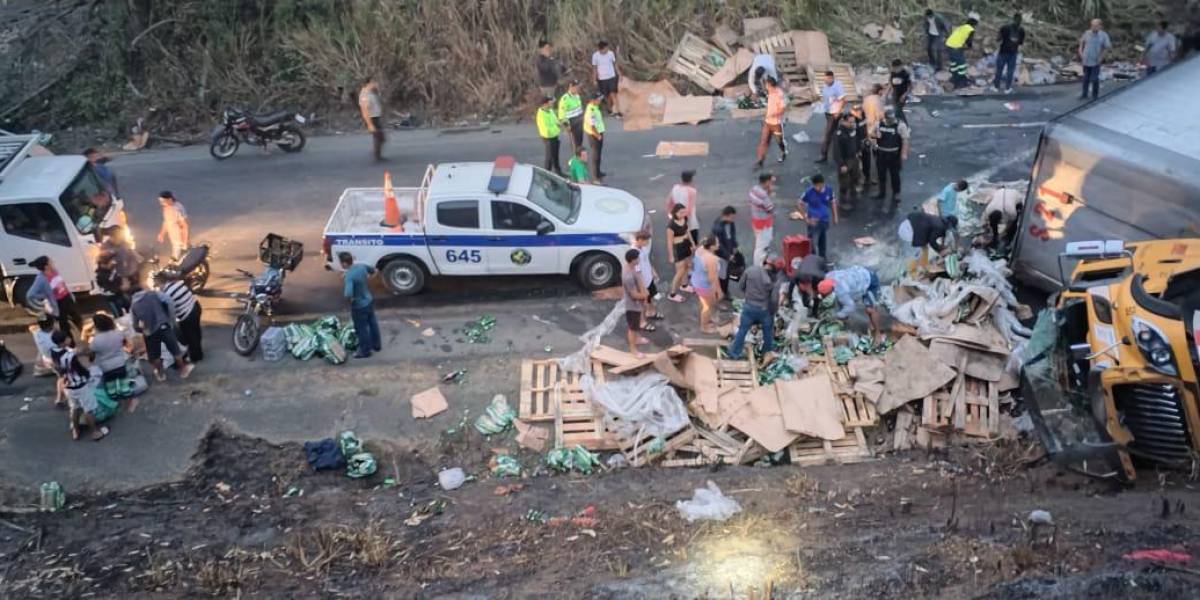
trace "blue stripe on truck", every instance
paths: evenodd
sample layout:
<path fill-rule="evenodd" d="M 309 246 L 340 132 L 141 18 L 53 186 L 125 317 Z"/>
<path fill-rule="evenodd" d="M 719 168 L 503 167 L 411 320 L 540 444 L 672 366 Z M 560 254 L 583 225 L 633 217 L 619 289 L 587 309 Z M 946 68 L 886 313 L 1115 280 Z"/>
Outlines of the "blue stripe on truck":
<path fill-rule="evenodd" d="M 531 247 L 564 246 L 572 247 L 583 246 L 615 246 L 628 244 L 619 234 L 607 233 L 578 233 L 580 234 L 522 235 L 432 235 L 427 237 L 419 235 L 335 235 L 327 236 L 332 246 L 422 246 L 427 245 L 437 247 L 507 247 L 522 246 Z"/>

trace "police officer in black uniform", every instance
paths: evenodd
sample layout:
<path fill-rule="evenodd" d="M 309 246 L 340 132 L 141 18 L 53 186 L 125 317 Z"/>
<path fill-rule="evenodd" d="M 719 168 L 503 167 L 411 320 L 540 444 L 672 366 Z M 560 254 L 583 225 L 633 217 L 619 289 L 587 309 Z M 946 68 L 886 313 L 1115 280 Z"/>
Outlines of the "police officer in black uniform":
<path fill-rule="evenodd" d="M 903 162 L 907 159 L 909 147 L 909 129 L 907 125 L 896 118 L 895 110 L 889 107 L 885 110 L 884 117 L 878 128 L 878 136 L 876 144 L 876 168 L 879 185 L 879 190 L 875 198 L 883 201 L 889 182 L 891 189 L 891 203 L 886 207 L 889 212 L 893 211 L 898 203 L 901 186 L 900 174 Z M 886 208 L 881 204 L 880 209 Z"/>

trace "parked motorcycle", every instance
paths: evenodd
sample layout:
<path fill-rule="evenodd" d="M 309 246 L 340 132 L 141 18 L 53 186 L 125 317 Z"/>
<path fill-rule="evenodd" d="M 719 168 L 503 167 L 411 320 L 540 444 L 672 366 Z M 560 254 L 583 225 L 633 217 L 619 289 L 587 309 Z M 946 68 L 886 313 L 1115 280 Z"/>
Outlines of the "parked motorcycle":
<path fill-rule="evenodd" d="M 248 293 L 239 297 L 243 303 L 243 309 L 236 322 L 233 331 L 233 343 L 236 353 L 245 356 L 250 355 L 257 346 L 263 330 L 270 325 L 273 318 L 274 305 L 280 300 L 286 273 L 293 271 L 300 262 L 303 255 L 303 244 L 274 234 L 269 234 L 260 242 L 259 259 L 266 267 L 259 276 L 238 268 L 238 272 L 251 280 Z"/>
<path fill-rule="evenodd" d="M 283 110 L 258 115 L 230 107 L 223 111 L 222 123 L 213 129 L 211 135 L 210 153 L 214 158 L 221 160 L 231 157 L 236 153 L 241 143 L 257 145 L 264 148 L 273 143 L 286 153 L 298 152 L 305 146 L 306 138 L 299 126 L 307 122 L 305 117 L 292 111 Z"/>
<path fill-rule="evenodd" d="M 155 256 L 147 260 L 145 264 L 149 268 L 146 280 L 147 287 L 152 287 L 154 281 L 160 274 L 169 280 L 175 280 L 182 279 L 190 290 L 194 293 L 199 293 L 205 288 L 210 274 L 210 266 L 208 258 L 210 247 L 206 242 L 188 249 L 181 257 L 169 260 L 166 264 L 160 267 L 160 257 Z"/>

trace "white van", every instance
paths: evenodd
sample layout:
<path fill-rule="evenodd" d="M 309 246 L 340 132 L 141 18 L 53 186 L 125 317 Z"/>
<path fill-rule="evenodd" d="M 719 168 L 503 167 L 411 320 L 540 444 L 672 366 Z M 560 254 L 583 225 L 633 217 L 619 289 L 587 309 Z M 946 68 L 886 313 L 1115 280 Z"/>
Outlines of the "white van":
<path fill-rule="evenodd" d="M 94 199 L 105 189 L 99 178 L 82 155 L 55 156 L 40 145 L 35 135 L 0 135 L 0 276 L 3 280 L 5 296 L 12 305 L 24 303 L 24 295 L 37 272 L 28 264 L 43 254 L 53 261 L 71 291 L 90 294 L 95 288 L 94 275 L 98 244 L 95 234 L 98 212 Z"/>

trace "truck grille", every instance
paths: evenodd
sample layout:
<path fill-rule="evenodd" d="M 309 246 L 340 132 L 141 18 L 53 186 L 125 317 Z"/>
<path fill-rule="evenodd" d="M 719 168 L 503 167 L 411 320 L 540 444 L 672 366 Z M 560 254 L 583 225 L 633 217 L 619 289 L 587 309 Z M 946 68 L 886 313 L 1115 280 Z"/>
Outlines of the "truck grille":
<path fill-rule="evenodd" d="M 1131 449 L 1165 462 L 1185 462 L 1192 456 L 1181 394 L 1175 386 L 1160 384 L 1126 384 L 1114 387 L 1114 399 L 1120 422 L 1130 431 L 1134 438 L 1130 445 Z"/>

